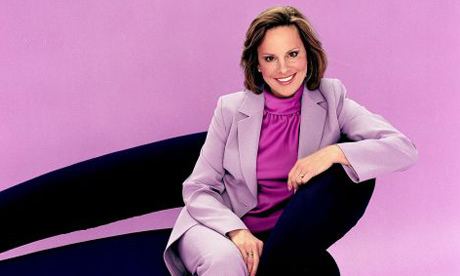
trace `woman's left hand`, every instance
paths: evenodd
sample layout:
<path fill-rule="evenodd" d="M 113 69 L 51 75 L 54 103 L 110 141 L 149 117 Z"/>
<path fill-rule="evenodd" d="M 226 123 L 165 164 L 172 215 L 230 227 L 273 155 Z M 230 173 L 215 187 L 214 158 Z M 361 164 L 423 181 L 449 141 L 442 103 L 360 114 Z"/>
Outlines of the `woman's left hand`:
<path fill-rule="evenodd" d="M 298 160 L 290 171 L 288 175 L 288 190 L 294 189 L 294 193 L 298 188 L 299 186 L 306 183 L 312 178 L 330 168 L 337 159 L 338 150 L 340 151 L 337 146 L 333 145 L 329 145 L 309 155 L 304 158 Z"/>

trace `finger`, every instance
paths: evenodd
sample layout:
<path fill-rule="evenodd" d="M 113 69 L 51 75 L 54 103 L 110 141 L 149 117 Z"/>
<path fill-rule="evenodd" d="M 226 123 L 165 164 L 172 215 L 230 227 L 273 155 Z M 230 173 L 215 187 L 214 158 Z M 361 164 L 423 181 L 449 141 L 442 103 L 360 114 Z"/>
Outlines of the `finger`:
<path fill-rule="evenodd" d="M 249 273 L 250 273 L 250 266 L 248 262 L 248 258 L 246 257 L 243 259 L 245 260 L 245 264 Z"/>
<path fill-rule="evenodd" d="M 303 184 L 303 178 L 306 176 L 299 175 L 296 179 L 296 188 L 297 188 L 301 185 Z"/>
<path fill-rule="evenodd" d="M 296 187 L 300 184 L 301 184 L 301 176 L 298 176 L 296 177 L 294 182 Z"/>
<path fill-rule="evenodd" d="M 288 190 L 290 191 L 296 188 L 298 179 L 298 176 L 299 178 L 298 174 L 294 174 L 296 173 L 292 174 L 290 178 L 288 180 Z"/>
<path fill-rule="evenodd" d="M 257 244 L 248 252 L 250 252 L 253 254 L 248 257 L 251 259 L 252 259 L 251 268 L 249 272 L 251 273 L 248 273 L 252 276 L 253 275 L 255 275 L 256 271 L 259 261 L 258 245 Z"/>
<path fill-rule="evenodd" d="M 254 261 L 253 263 L 252 274 L 250 275 L 255 276 L 256 274 L 259 262 L 259 255 L 257 251 L 254 255 Z"/>
<path fill-rule="evenodd" d="M 292 189 L 292 184 L 291 186 L 292 179 L 292 175 L 291 171 L 288 175 L 287 183 L 287 187 L 289 191 Z"/>
<path fill-rule="evenodd" d="M 292 179 L 289 179 L 288 186 L 288 190 L 290 191 L 294 189 L 295 187 L 295 183 L 294 178 L 290 178 Z"/>
<path fill-rule="evenodd" d="M 295 188 L 293 185 L 291 186 L 290 187 L 289 191 L 293 191 Z"/>
<path fill-rule="evenodd" d="M 296 186 L 303 184 L 305 181 L 304 180 L 307 175 L 308 175 L 308 171 L 306 170 L 304 170 L 304 171 L 300 173 L 298 177 L 296 178 L 296 182 L 298 185 Z"/>
<path fill-rule="evenodd" d="M 258 253 L 260 257 L 262 255 L 264 243 L 263 243 L 261 240 L 259 244 L 258 242 Z"/>
<path fill-rule="evenodd" d="M 249 255 L 248 258 L 248 270 L 250 275 L 253 275 L 251 274 L 253 270 L 254 260 L 254 256 L 255 254 L 251 255 Z"/>
<path fill-rule="evenodd" d="M 291 185 L 297 183 L 298 179 L 300 176 L 301 170 L 298 170 L 294 171 L 291 177 Z"/>
<path fill-rule="evenodd" d="M 242 248 L 238 247 L 239 250 L 241 254 L 244 261 L 244 262 L 248 268 L 249 269 L 248 265 L 248 261 L 247 254 Z"/>
<path fill-rule="evenodd" d="M 293 187 L 294 182 L 296 177 L 297 177 L 299 169 L 298 166 L 298 161 L 297 161 L 294 166 L 293 166 L 288 174 L 288 188 L 290 191 Z"/>
<path fill-rule="evenodd" d="M 299 177 L 299 180 L 295 183 L 294 188 L 294 193 L 296 193 L 300 186 L 304 184 L 305 183 L 304 180 L 305 176 L 303 177 Z"/>
<path fill-rule="evenodd" d="M 314 175 L 314 174 L 310 172 L 306 174 L 305 174 L 303 178 L 303 184 L 307 183 Z"/>
<path fill-rule="evenodd" d="M 249 247 L 245 247 L 244 249 L 245 261 L 249 274 L 252 272 L 253 258 L 250 254 L 251 251 L 252 253 L 252 249 Z"/>
<path fill-rule="evenodd" d="M 291 178 L 293 182 L 296 182 L 296 180 L 300 175 L 301 171 L 300 169 L 296 169 L 293 173 Z"/>

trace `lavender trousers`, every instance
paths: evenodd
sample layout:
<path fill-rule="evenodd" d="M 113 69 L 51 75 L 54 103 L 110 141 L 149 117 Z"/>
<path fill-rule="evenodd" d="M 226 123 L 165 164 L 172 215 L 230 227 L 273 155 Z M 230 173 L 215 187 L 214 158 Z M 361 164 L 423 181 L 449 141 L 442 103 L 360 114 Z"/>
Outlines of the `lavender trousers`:
<path fill-rule="evenodd" d="M 341 275 L 333 259 L 325 250 L 346 234 L 358 221 L 364 213 L 374 189 L 375 178 L 357 184 L 351 181 L 340 164 L 333 164 L 329 169 L 313 178 L 307 183 L 299 188 L 286 207 L 273 229 L 264 233 L 253 233 L 264 242 L 264 246 L 257 272 L 257 276 L 278 275 Z M 177 242 L 178 253 L 188 271 L 194 275 L 248 275 L 248 271 L 241 255 L 235 244 L 228 238 L 213 230 L 202 225 L 195 225 L 186 232 Z"/>

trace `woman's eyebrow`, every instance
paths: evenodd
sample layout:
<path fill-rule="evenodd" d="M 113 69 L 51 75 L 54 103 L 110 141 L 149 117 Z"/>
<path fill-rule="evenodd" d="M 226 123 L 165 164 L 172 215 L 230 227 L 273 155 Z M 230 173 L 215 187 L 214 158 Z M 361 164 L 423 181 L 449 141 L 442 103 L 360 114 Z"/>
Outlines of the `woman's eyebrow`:
<path fill-rule="evenodd" d="M 299 50 L 297 46 L 296 48 L 294 48 L 290 50 L 289 50 L 285 53 L 288 53 L 295 50 Z M 263 53 L 264 56 L 274 55 L 273 54 L 269 53 Z"/>

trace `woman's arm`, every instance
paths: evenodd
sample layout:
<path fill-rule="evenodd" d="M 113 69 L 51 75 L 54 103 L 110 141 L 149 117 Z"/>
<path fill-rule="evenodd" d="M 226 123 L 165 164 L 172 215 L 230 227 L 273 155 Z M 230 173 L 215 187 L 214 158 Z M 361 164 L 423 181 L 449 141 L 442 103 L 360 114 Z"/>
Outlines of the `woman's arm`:
<path fill-rule="evenodd" d="M 340 98 L 338 108 L 338 119 L 341 131 L 353 142 L 347 142 L 335 144 L 341 149 L 344 156 L 339 157 L 342 161 L 347 160 L 349 164 L 344 164 L 343 167 L 352 180 L 357 183 L 367 180 L 386 173 L 405 170 L 414 164 L 418 157 L 418 152 L 413 142 L 407 137 L 394 127 L 385 119 L 381 116 L 371 112 L 356 102 L 346 97 L 346 87 L 338 79 L 335 87 L 339 88 Z"/>
<path fill-rule="evenodd" d="M 221 195 L 225 188 L 223 182 L 224 169 L 223 166 L 223 156 L 228 133 L 222 114 L 222 98 L 219 98 L 217 105 L 208 130 L 207 136 L 193 171 L 189 177 L 183 182 L 183 197 L 186 208 L 192 217 L 204 225 L 215 230 L 223 235 L 232 230 L 239 229 L 248 229 L 243 221 L 225 205 Z"/>

